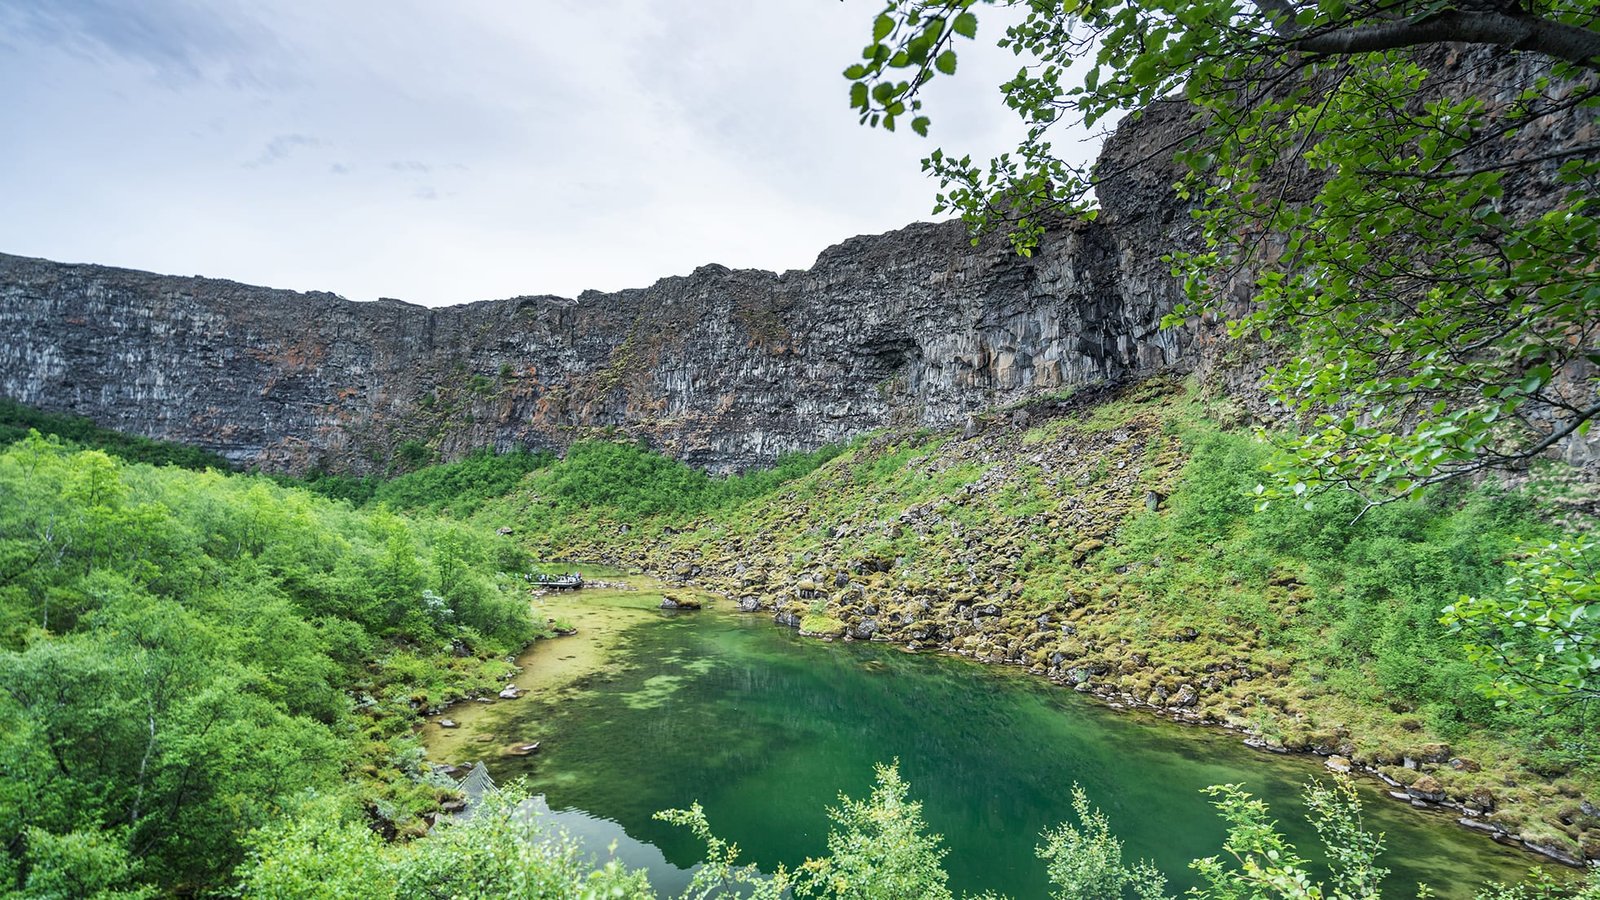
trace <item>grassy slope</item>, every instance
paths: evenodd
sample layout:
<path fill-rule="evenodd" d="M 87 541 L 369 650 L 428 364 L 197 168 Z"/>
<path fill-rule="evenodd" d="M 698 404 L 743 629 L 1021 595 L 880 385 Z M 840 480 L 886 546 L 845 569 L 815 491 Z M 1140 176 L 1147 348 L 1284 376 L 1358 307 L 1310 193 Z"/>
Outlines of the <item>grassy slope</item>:
<path fill-rule="evenodd" d="M 1251 493 L 1267 448 L 1218 424 L 1242 420 L 1225 402 L 1205 402 L 1180 385 L 1148 381 L 1110 401 L 1049 402 L 994 415 L 976 438 L 945 434 L 881 435 L 750 489 L 730 486 L 673 506 L 680 466 L 621 447 L 540 470 L 477 514 L 484 524 L 515 526 L 542 556 L 609 561 L 699 582 L 814 632 L 941 647 L 996 663 L 1013 664 L 1127 705 L 1154 706 L 1175 717 L 1241 728 L 1266 746 L 1344 755 L 1397 781 L 1481 807 L 1489 821 L 1528 840 L 1573 851 L 1600 843 L 1600 823 L 1580 810 L 1580 798 L 1600 795 L 1596 766 L 1568 750 L 1576 724 L 1494 705 L 1437 615 L 1461 593 L 1492 590 L 1503 576 L 1499 562 L 1523 540 L 1550 532 L 1528 500 L 1487 486 L 1368 511 L 1339 496 L 1255 511 Z"/>

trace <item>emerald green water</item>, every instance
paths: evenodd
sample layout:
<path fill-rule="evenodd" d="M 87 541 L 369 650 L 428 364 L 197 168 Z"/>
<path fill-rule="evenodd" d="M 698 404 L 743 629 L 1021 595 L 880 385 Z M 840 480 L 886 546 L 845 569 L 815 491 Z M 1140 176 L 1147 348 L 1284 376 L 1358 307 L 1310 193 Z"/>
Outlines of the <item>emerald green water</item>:
<path fill-rule="evenodd" d="M 701 802 L 715 830 L 767 870 L 824 851 L 828 807 L 841 791 L 860 797 L 870 789 L 873 764 L 897 759 L 928 821 L 951 848 L 945 861 L 955 891 L 993 889 L 1019 899 L 1047 896 L 1044 870 L 1033 852 L 1039 832 L 1069 815 L 1069 791 L 1077 782 L 1108 815 L 1132 856 L 1152 858 L 1178 891 L 1192 884 L 1188 861 L 1220 852 L 1223 830 L 1200 790 L 1211 783 L 1241 782 L 1264 799 L 1304 853 L 1316 846 L 1298 796 L 1305 779 L 1322 771 L 1317 759 L 1273 756 L 1244 748 L 1234 736 L 1108 710 L 1047 682 L 940 655 L 912 655 L 884 645 L 829 644 L 798 637 L 762 616 L 713 611 L 671 614 L 648 611 L 658 597 L 641 591 L 568 601 L 597 651 L 596 629 L 608 630 L 607 665 L 593 666 L 560 686 L 489 708 L 456 734 L 460 742 L 443 752 L 459 761 L 482 754 L 498 782 L 525 775 L 530 789 L 544 796 L 556 819 L 602 856 L 614 841 L 623 860 L 648 867 L 659 890 L 676 890 L 700 852 L 685 832 L 652 820 L 654 811 Z M 1369 825 L 1387 834 L 1390 896 L 1410 897 L 1424 880 L 1446 897 L 1466 897 L 1486 879 L 1515 880 L 1533 859 L 1366 790 Z M 544 742 L 536 757 L 494 756 L 494 746 L 533 739 Z M 540 644 L 530 657 L 579 660 L 578 645 Z"/>

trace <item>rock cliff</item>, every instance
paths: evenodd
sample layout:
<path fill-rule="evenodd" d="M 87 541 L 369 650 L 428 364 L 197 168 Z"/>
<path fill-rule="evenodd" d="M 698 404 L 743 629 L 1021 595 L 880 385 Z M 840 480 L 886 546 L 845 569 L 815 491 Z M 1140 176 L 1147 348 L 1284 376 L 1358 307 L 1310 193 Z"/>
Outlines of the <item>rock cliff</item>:
<path fill-rule="evenodd" d="M 854 238 L 823 252 L 811 269 L 780 274 L 707 266 L 646 288 L 568 298 L 533 296 L 431 309 L 391 300 L 358 304 L 327 293 L 297 293 L 198 277 L 177 277 L 0 255 L 0 395 L 48 410 L 75 413 L 117 430 L 207 447 L 241 464 L 286 471 L 382 469 L 404 441 L 422 441 L 447 459 L 483 446 L 560 448 L 577 438 L 610 430 L 636 436 L 691 463 L 714 470 L 736 470 L 890 425 L 950 426 L 976 411 L 1045 392 L 1159 370 L 1183 359 L 1190 335 L 1157 327 L 1177 295 L 1160 257 L 1188 222 L 1170 196 L 1171 174 L 1145 168 L 1126 178 L 1098 221 L 1055 228 L 1032 258 L 1020 258 L 998 241 L 972 246 L 958 223 L 920 224 L 884 235 Z"/>

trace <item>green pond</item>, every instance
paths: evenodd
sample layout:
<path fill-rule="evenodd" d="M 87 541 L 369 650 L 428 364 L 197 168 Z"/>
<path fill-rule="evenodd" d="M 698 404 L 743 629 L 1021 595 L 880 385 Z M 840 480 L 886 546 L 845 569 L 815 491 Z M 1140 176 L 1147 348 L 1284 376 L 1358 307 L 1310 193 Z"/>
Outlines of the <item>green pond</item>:
<path fill-rule="evenodd" d="M 1201 789 L 1211 784 L 1239 782 L 1264 799 L 1300 849 L 1314 857 L 1315 842 L 1298 794 L 1306 780 L 1323 772 L 1319 759 L 1264 754 L 1242 746 L 1237 736 L 1113 710 L 1036 678 L 939 654 L 910 654 L 888 645 L 819 642 L 774 625 L 767 614 L 740 615 L 715 602 L 702 612 L 660 612 L 648 584 L 640 591 L 599 591 L 541 601 L 544 611 L 577 623 L 579 636 L 541 642 L 522 658 L 524 698 L 497 704 L 464 704 L 447 713 L 461 723 L 454 731 L 430 725 L 425 735 L 432 757 L 458 763 L 482 758 L 500 784 L 523 776 L 556 821 L 601 857 L 612 851 L 630 865 L 647 867 L 659 891 L 681 889 L 701 850 L 686 832 L 653 820 L 653 812 L 701 802 L 714 829 L 767 871 L 823 852 L 828 825 L 825 809 L 843 792 L 859 797 L 869 792 L 875 763 L 897 760 L 932 829 L 945 837 L 952 888 L 959 892 L 992 889 L 1019 899 L 1048 896 L 1043 864 L 1033 856 L 1039 832 L 1069 816 L 1070 790 L 1078 783 L 1107 815 L 1132 856 L 1153 859 L 1179 891 L 1193 883 L 1189 860 L 1219 853 L 1224 831 Z M 1383 798 L 1378 785 L 1364 787 L 1369 825 L 1387 835 L 1390 897 L 1412 897 L 1418 881 L 1429 882 L 1444 898 L 1466 898 L 1487 879 L 1515 880 L 1536 861 L 1435 816 Z M 506 756 L 500 748 L 538 740 L 542 749 L 531 757 Z"/>

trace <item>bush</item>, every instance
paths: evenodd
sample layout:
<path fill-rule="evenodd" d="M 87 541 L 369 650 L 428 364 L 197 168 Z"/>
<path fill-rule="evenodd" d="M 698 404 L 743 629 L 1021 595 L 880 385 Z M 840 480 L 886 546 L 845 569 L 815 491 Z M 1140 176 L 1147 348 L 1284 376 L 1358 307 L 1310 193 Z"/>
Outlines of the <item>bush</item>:
<path fill-rule="evenodd" d="M 91 420 L 81 417 L 43 412 L 8 399 L 0 398 L 0 447 L 26 438 L 31 430 L 44 435 L 53 435 L 74 446 L 87 449 L 98 449 L 124 460 L 155 465 L 170 465 L 200 471 L 210 468 L 227 471 L 233 468 L 231 463 L 220 455 L 198 448 L 125 434 L 96 426 Z"/>
<path fill-rule="evenodd" d="M 374 501 L 388 504 L 396 509 L 437 511 L 447 508 L 456 516 L 469 515 L 487 499 L 507 494 L 527 473 L 549 466 L 556 458 L 547 452 L 515 451 L 498 455 L 486 448 L 454 462 L 428 466 L 376 485 L 371 497 Z"/>

